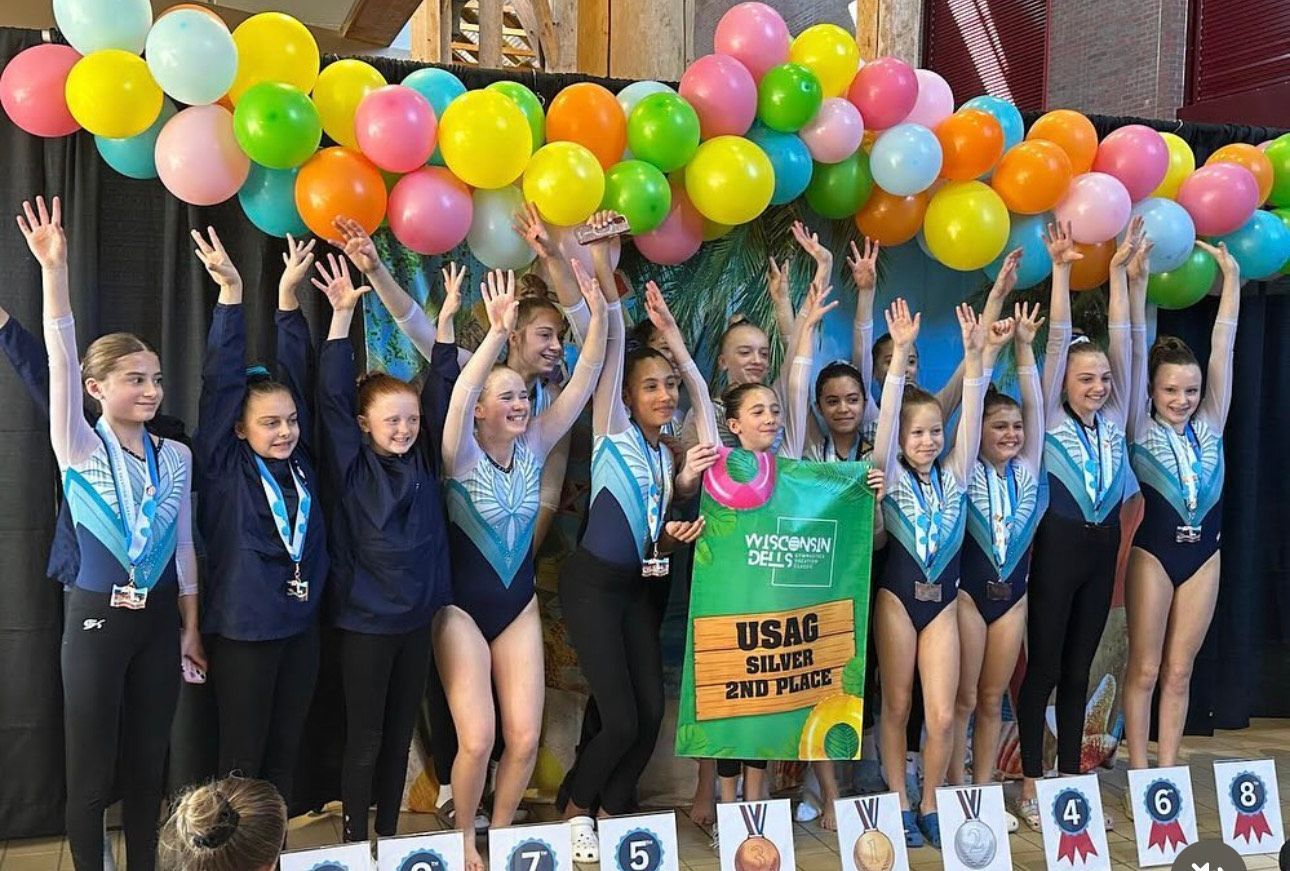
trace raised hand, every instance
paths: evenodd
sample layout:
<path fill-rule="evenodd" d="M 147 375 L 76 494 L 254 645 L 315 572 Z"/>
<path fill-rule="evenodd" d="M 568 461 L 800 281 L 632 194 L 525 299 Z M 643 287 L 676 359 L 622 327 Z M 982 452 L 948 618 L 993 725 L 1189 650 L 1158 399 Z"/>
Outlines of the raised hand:
<path fill-rule="evenodd" d="M 195 253 L 215 282 L 222 287 L 234 288 L 242 285 L 240 275 L 224 248 L 214 228 L 207 227 L 208 238 L 204 238 L 198 229 L 191 230 L 191 235 L 197 246 Z"/>
<path fill-rule="evenodd" d="M 544 260 L 556 254 L 556 248 L 549 235 L 535 204 L 527 201 L 514 215 L 512 227 L 516 234 L 523 238 L 539 259 Z"/>
<path fill-rule="evenodd" d="M 1040 306 L 1037 302 L 1030 306 L 1024 303 L 1017 303 L 1014 308 L 1015 336 L 1016 342 L 1032 345 L 1040 329 L 1046 318 L 1040 316 Z"/>
<path fill-rule="evenodd" d="M 767 287 L 768 293 L 774 303 L 782 304 L 787 300 L 788 288 L 788 259 L 778 262 L 771 256 L 768 260 L 768 278 Z"/>
<path fill-rule="evenodd" d="M 1210 254 L 1217 263 L 1225 278 L 1230 277 L 1239 277 L 1239 265 L 1233 256 L 1229 252 L 1225 242 L 1221 242 L 1216 246 L 1197 238 L 1195 245 Z"/>
<path fill-rule="evenodd" d="M 851 255 L 847 260 L 847 264 L 851 271 L 853 280 L 859 292 L 873 292 L 876 287 L 876 263 L 881 244 L 865 236 L 863 252 L 857 246 L 854 240 L 850 244 Z"/>
<path fill-rule="evenodd" d="M 831 274 L 833 259 L 832 253 L 819 242 L 818 235 L 810 230 L 800 221 L 795 221 L 792 227 L 792 234 L 798 243 L 817 264 L 816 281 L 828 281 Z"/>
<path fill-rule="evenodd" d="M 593 315 L 606 309 L 607 305 L 597 279 L 593 276 L 589 275 L 579 261 L 575 259 L 572 263 L 572 271 L 579 288 Z"/>
<path fill-rule="evenodd" d="M 802 308 L 801 316 L 804 328 L 808 330 L 814 329 L 828 312 L 833 310 L 839 304 L 837 300 L 826 302 L 832 290 L 831 286 L 820 287 L 812 284 L 808 292 Z"/>
<path fill-rule="evenodd" d="M 1010 317 L 998 320 L 991 324 L 985 332 L 985 347 L 996 356 L 1013 338 L 1016 326 L 1015 319 Z"/>
<path fill-rule="evenodd" d="M 1068 221 L 1064 227 L 1059 221 L 1048 225 L 1044 236 L 1044 242 L 1054 266 L 1068 265 L 1083 258 L 1083 254 L 1079 252 L 1072 237 L 1071 225 Z"/>
<path fill-rule="evenodd" d="M 1144 236 L 1141 242 L 1135 250 L 1128 263 L 1127 274 L 1130 281 L 1141 285 L 1145 293 L 1145 283 L 1149 276 L 1150 253 L 1155 243 L 1149 238 Z"/>
<path fill-rule="evenodd" d="M 465 267 L 459 266 L 454 262 L 450 262 L 447 267 L 441 270 L 441 274 L 444 284 L 445 295 L 439 311 L 438 317 L 440 321 L 453 318 L 460 309 L 461 301 L 461 288 L 467 273 Z"/>
<path fill-rule="evenodd" d="M 311 283 L 325 294 L 334 311 L 352 311 L 357 305 L 362 296 L 371 290 L 365 285 L 355 288 L 352 282 L 347 261 L 331 253 L 327 253 L 328 267 L 321 262 L 316 264 L 316 270 L 322 278 L 311 278 Z"/>
<path fill-rule="evenodd" d="M 280 280 L 280 288 L 293 288 L 299 285 L 309 273 L 309 268 L 314 262 L 313 249 L 317 240 L 311 238 L 306 242 L 297 242 L 289 233 L 286 238 L 288 243 L 288 251 L 283 254 L 284 270 Z"/>
<path fill-rule="evenodd" d="M 608 267 L 610 254 L 610 244 L 612 237 L 604 237 L 588 243 L 584 246 L 590 251 L 593 261 L 598 268 Z M 586 224 L 594 229 L 601 229 L 621 219 L 620 214 L 612 210 L 602 210 L 594 213 L 588 220 Z"/>
<path fill-rule="evenodd" d="M 646 283 L 645 307 L 648 317 L 657 330 L 666 338 L 670 339 L 674 335 L 679 337 L 680 333 L 679 327 L 665 300 L 661 290 L 655 281 L 651 280 Z"/>
<path fill-rule="evenodd" d="M 1006 257 L 995 280 L 989 295 L 992 298 L 1000 300 L 1005 299 L 1015 288 L 1017 281 L 1017 275 L 1023 252 L 1020 247 L 1011 251 Z"/>
<path fill-rule="evenodd" d="M 896 298 L 885 313 L 889 333 L 894 345 L 907 349 L 913 346 L 919 334 L 921 323 L 921 313 L 911 314 L 907 302 L 902 298 Z M 893 361 L 897 360 L 897 355 L 893 354 Z"/>
<path fill-rule="evenodd" d="M 363 273 L 370 274 L 381 268 L 382 264 L 375 246 L 369 235 L 357 221 L 347 217 L 338 217 L 333 221 L 333 225 L 340 235 L 340 239 L 332 243 L 342 249 L 351 262 Z"/>
<path fill-rule="evenodd" d="M 53 269 L 65 266 L 67 261 L 67 251 L 65 234 L 61 225 L 61 201 L 59 197 L 53 197 L 50 209 L 47 210 L 43 196 L 37 196 L 35 211 L 29 201 L 23 201 L 23 215 L 17 216 L 17 223 L 33 255 L 44 270 Z"/>
<path fill-rule="evenodd" d="M 509 332 L 514 329 L 518 313 L 518 302 L 515 297 L 515 278 L 513 270 L 502 271 L 498 268 L 487 273 L 486 282 L 481 282 L 480 288 L 489 322 L 492 330 Z"/>
<path fill-rule="evenodd" d="M 1131 220 L 1124 238 L 1112 257 L 1110 265 L 1111 269 L 1124 269 L 1137 250 L 1143 243 L 1145 236 L 1144 222 L 1141 215 L 1137 215 Z"/>
<path fill-rule="evenodd" d="M 960 326 L 963 347 L 966 355 L 980 354 L 984 348 L 987 329 L 971 306 L 966 303 L 961 303 L 954 309 Z"/>

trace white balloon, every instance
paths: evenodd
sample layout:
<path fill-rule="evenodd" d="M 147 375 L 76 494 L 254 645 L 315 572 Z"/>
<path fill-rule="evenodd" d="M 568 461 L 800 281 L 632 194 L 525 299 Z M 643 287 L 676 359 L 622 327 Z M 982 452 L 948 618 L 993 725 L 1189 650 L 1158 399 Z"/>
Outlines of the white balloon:
<path fill-rule="evenodd" d="M 148 0 L 53 0 L 53 12 L 58 29 L 71 46 L 83 55 L 106 49 L 118 49 L 137 54 L 143 53 L 149 29 L 152 23 L 152 9 Z"/>

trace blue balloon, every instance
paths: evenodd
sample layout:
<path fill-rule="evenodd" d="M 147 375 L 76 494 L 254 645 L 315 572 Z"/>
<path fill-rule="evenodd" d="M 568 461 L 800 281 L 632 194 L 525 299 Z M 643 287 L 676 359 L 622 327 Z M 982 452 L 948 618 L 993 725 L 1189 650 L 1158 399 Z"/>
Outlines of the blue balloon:
<path fill-rule="evenodd" d="M 766 153 L 773 167 L 775 184 L 771 200 L 772 205 L 787 204 L 802 195 L 808 186 L 813 172 L 813 162 L 808 148 L 797 134 L 774 131 L 757 121 L 746 136 Z"/>
<path fill-rule="evenodd" d="M 1045 226 L 1052 220 L 1051 215 L 1045 214 L 1027 216 L 1011 214 L 1010 234 L 1002 252 L 994 261 L 984 267 L 984 271 L 992 281 L 996 279 L 1008 254 L 1017 247 L 1023 250 L 1017 273 L 1017 289 L 1026 289 L 1036 285 L 1050 276 L 1053 267 L 1044 240 Z"/>
<path fill-rule="evenodd" d="M 1156 274 L 1174 270 L 1182 266 L 1192 254 L 1196 236 L 1194 223 L 1190 215 L 1182 206 L 1170 199 L 1152 197 L 1142 200 L 1133 206 L 1132 215 L 1142 215 L 1146 236 L 1153 244 L 1149 264 L 1149 273 Z M 1122 241 L 1127 232 L 1127 228 L 1117 237 Z"/>
<path fill-rule="evenodd" d="M 249 176 L 237 195 L 244 212 L 256 227 L 267 234 L 278 237 L 285 237 L 288 233 L 303 236 L 309 232 L 296 207 L 294 189 L 299 168 L 281 169 L 271 169 L 252 162 Z"/>
<path fill-rule="evenodd" d="M 155 162 L 155 144 L 161 130 L 165 124 L 177 111 L 171 100 L 163 98 L 163 104 L 159 116 L 147 130 L 132 137 L 116 139 L 95 135 L 96 146 L 104 161 L 120 174 L 137 179 L 150 179 L 159 177 Z"/>
<path fill-rule="evenodd" d="M 1213 244 L 1225 243 L 1228 249 L 1239 265 L 1242 279 L 1262 280 L 1274 276 L 1290 257 L 1290 230 L 1274 213 L 1263 210 L 1256 210 L 1251 218 L 1240 228 L 1232 233 L 1211 239 Z"/>
<path fill-rule="evenodd" d="M 889 193 L 900 196 L 910 196 L 924 191 L 934 183 L 940 172 L 943 158 L 941 147 L 935 135 L 926 126 L 910 123 L 901 123 L 878 135 L 870 153 L 870 170 L 875 183 Z"/>
<path fill-rule="evenodd" d="M 1024 124 L 1021 114 L 1013 103 L 995 96 L 983 95 L 967 100 L 960 108 L 971 108 L 985 111 L 994 116 L 1001 126 L 1005 139 L 1004 150 L 1010 149 L 1024 138 Z"/>
<path fill-rule="evenodd" d="M 466 88 L 459 78 L 447 70 L 436 68 L 422 68 L 411 73 L 400 83 L 418 92 L 430 102 L 437 120 L 441 118 L 448 105 L 458 96 L 466 92 Z M 431 165 L 445 166 L 440 150 L 437 146 L 430 160 Z"/>

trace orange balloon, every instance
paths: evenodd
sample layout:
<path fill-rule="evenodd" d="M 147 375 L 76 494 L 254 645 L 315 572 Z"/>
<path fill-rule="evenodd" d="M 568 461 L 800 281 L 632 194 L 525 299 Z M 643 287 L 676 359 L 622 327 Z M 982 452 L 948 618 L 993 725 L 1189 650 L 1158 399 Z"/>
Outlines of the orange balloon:
<path fill-rule="evenodd" d="M 975 179 L 990 170 L 1003 154 L 1004 136 L 1000 123 L 990 113 L 977 109 L 961 109 L 942 120 L 935 129 L 935 134 L 941 145 L 943 160 L 940 176 L 952 180 L 965 181 Z"/>
<path fill-rule="evenodd" d="M 922 225 L 930 197 L 927 191 L 909 196 L 898 196 L 874 186 L 869 197 L 855 216 L 855 223 L 860 232 L 883 245 L 898 245 L 913 239 Z"/>
<path fill-rule="evenodd" d="M 387 192 L 381 171 L 357 150 L 339 146 L 321 149 L 300 168 L 295 184 L 295 201 L 299 214 L 312 233 L 324 239 L 334 239 L 338 235 L 333 224 L 334 219 L 342 216 L 354 219 L 370 234 L 380 226 L 386 210 Z"/>
<path fill-rule="evenodd" d="M 1256 146 L 1245 143 L 1232 143 L 1219 148 L 1206 160 L 1205 165 L 1224 162 L 1244 167 L 1253 175 L 1258 186 L 1260 206 L 1269 198 L 1274 182 L 1274 176 L 1272 163 L 1265 153 Z"/>
<path fill-rule="evenodd" d="M 1055 143 L 1045 140 L 1038 139 L 1019 143 L 1005 153 L 995 169 L 990 183 L 1011 212 L 1029 215 L 1038 214 L 1052 209 L 1066 193 L 1073 175 L 1070 159 L 1065 151 Z"/>
<path fill-rule="evenodd" d="M 165 9 L 158 18 L 175 11 L 186 9 L 198 11 L 208 15 L 221 24 L 227 30 L 227 24 L 212 7 L 203 4 L 195 3 L 180 3 Z"/>
<path fill-rule="evenodd" d="M 590 82 L 580 82 L 564 88 L 551 102 L 546 119 L 546 138 L 548 142 L 571 141 L 582 145 L 592 152 L 605 171 L 621 160 L 627 143 L 625 115 L 615 96 L 604 87 Z"/>
<path fill-rule="evenodd" d="M 1096 156 L 1098 141 L 1096 130 L 1090 120 L 1082 114 L 1073 110 L 1059 109 L 1047 113 L 1035 121 L 1027 135 L 1026 140 L 1047 140 L 1060 146 L 1069 157 L 1073 174 L 1077 175 L 1090 171 Z"/>
<path fill-rule="evenodd" d="M 1076 261 L 1072 264 L 1070 279 L 1070 289 L 1076 291 L 1095 289 L 1108 281 L 1110 264 L 1117 246 L 1116 240 L 1112 239 L 1099 243 L 1076 243 L 1075 247 L 1083 255 L 1083 259 Z"/>

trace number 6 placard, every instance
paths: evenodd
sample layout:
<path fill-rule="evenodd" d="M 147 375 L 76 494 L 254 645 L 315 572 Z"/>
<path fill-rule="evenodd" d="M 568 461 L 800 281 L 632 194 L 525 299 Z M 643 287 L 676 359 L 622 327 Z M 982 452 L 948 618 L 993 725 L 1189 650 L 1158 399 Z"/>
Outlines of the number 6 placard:
<path fill-rule="evenodd" d="M 493 871 L 573 871 L 571 836 L 569 823 L 560 823 L 532 825 L 491 829 L 489 835 L 489 868 Z"/>
<path fill-rule="evenodd" d="M 1171 864 L 1185 847 L 1197 841 L 1197 826 L 1189 768 L 1184 766 L 1165 768 L 1133 770 L 1128 771 L 1129 792 L 1131 796 L 1139 865 L 1145 867 Z"/>
<path fill-rule="evenodd" d="M 675 814 L 669 812 L 606 818 L 598 821 L 600 844 L 600 871 L 678 871 L 679 867 Z"/>

